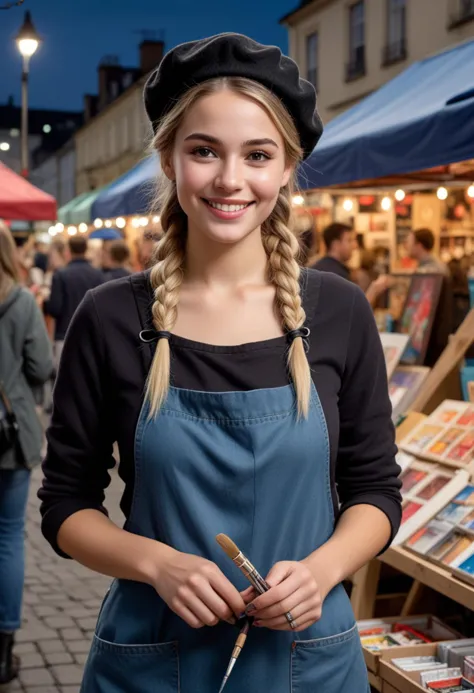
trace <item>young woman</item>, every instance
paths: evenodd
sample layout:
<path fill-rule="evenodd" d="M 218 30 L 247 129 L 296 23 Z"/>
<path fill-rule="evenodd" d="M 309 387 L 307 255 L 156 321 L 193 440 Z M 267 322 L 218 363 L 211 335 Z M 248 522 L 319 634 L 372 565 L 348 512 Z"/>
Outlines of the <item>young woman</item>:
<path fill-rule="evenodd" d="M 217 693 L 238 631 L 232 625 L 245 609 L 255 618 L 248 642 L 228 682 L 228 693 L 263 690 L 275 693 L 358 692 L 368 691 L 367 677 L 351 606 L 341 582 L 388 545 L 400 522 L 399 484 L 383 353 L 369 305 L 358 287 L 331 275 L 299 269 L 297 239 L 292 232 L 291 199 L 296 166 L 313 149 L 322 131 L 312 86 L 300 79 L 296 65 L 276 48 L 263 46 L 243 36 L 227 34 L 179 46 L 170 52 L 147 84 L 145 99 L 165 177 L 158 199 L 164 233 L 151 271 L 106 284 L 88 294 L 71 325 L 60 366 L 42 491 L 43 531 L 57 551 L 115 579 L 103 605 L 83 682 L 83 693 Z M 258 598 L 214 540 L 220 531 L 229 535 L 267 578 L 272 589 Z M 124 530 L 108 521 L 103 505 L 114 440 L 120 448 L 120 473 L 126 484 L 122 507 L 127 518 Z"/>
<path fill-rule="evenodd" d="M 18 663 L 12 652 L 15 631 L 20 628 L 24 575 L 24 545 L 25 515 L 31 469 L 41 462 L 42 428 L 36 412 L 34 390 L 50 377 L 52 370 L 52 359 L 51 348 L 43 319 L 31 292 L 20 286 L 16 247 L 9 229 L 0 222 L 0 577 L 0 685 L 9 682 L 18 674 Z M 4 413 L 11 406 L 18 431 L 16 435 Z"/>

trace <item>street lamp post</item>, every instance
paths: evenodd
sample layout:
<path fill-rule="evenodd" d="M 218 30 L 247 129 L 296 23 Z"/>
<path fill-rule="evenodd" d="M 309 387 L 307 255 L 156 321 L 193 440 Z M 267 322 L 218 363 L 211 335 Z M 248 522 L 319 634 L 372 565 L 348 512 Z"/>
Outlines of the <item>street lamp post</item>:
<path fill-rule="evenodd" d="M 22 175 L 28 178 L 29 168 L 28 128 L 28 87 L 29 65 L 30 59 L 37 49 L 40 43 L 40 38 L 36 31 L 31 19 L 30 11 L 26 11 L 24 22 L 16 38 L 17 45 L 20 52 L 23 57 L 22 78 L 22 103 L 21 126 L 21 161 Z"/>

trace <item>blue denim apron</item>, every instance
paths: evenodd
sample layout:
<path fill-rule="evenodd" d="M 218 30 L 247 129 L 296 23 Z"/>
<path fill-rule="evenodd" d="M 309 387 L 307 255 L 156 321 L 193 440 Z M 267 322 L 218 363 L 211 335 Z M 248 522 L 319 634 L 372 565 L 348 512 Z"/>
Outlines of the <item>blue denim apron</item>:
<path fill-rule="evenodd" d="M 282 387 L 249 391 L 211 393 L 172 388 L 158 418 L 149 421 L 147 402 L 143 406 L 136 432 L 134 497 L 126 530 L 169 544 L 180 551 L 202 556 L 215 562 L 240 591 L 250 585 L 217 544 L 214 537 L 222 531 L 230 536 L 264 576 L 277 561 L 303 559 L 329 539 L 335 526 L 330 484 L 329 445 L 326 424 L 319 398 L 314 386 L 308 420 L 296 420 L 295 397 L 292 385 Z M 86 669 L 81 693 L 218 693 L 238 631 L 235 627 L 226 623 L 194 630 L 170 610 L 152 587 L 131 581 L 115 580 L 104 602 Z M 321 619 L 304 632 L 296 633 L 254 628 L 226 686 L 225 693 L 366 693 L 369 684 L 352 608 L 342 584 L 326 596 Z"/>

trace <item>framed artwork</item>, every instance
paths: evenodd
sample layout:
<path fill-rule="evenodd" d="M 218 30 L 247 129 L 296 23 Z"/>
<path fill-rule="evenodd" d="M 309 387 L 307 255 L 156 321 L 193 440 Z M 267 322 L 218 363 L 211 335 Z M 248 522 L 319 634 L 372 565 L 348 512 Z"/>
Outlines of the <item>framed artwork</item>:
<path fill-rule="evenodd" d="M 392 420 L 396 421 L 400 415 L 409 410 L 410 406 L 417 396 L 430 370 L 429 368 L 422 366 L 398 366 L 394 372 L 389 382 L 389 393 L 393 411 Z"/>
<path fill-rule="evenodd" d="M 387 377 L 390 380 L 409 341 L 409 336 L 404 334 L 381 332 L 380 334 L 387 370 Z"/>
<path fill-rule="evenodd" d="M 394 282 L 388 293 L 388 308 L 392 317 L 395 321 L 399 321 L 401 318 L 404 306 L 405 305 L 413 275 L 410 273 L 391 273 L 390 275 Z"/>
<path fill-rule="evenodd" d="M 399 324 L 399 332 L 409 336 L 409 341 L 400 362 L 407 365 L 422 365 L 425 357 L 432 330 L 443 281 L 443 276 L 438 274 L 413 274 Z"/>

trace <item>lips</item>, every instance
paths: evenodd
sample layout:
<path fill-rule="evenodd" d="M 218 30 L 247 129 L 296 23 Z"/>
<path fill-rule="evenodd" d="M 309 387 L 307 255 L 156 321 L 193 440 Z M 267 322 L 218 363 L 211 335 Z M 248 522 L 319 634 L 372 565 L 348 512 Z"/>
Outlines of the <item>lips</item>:
<path fill-rule="evenodd" d="M 240 201 L 224 203 L 222 202 L 214 201 L 203 198 L 206 203 L 210 206 L 215 209 L 226 212 L 235 212 L 240 211 L 254 203 L 252 202 L 240 202 Z"/>
<path fill-rule="evenodd" d="M 238 218 L 245 214 L 249 207 L 255 203 L 253 201 L 249 202 L 235 201 L 237 202 L 221 202 L 213 201 L 202 198 L 208 209 L 213 215 L 220 219 L 226 220 L 230 220 Z"/>

